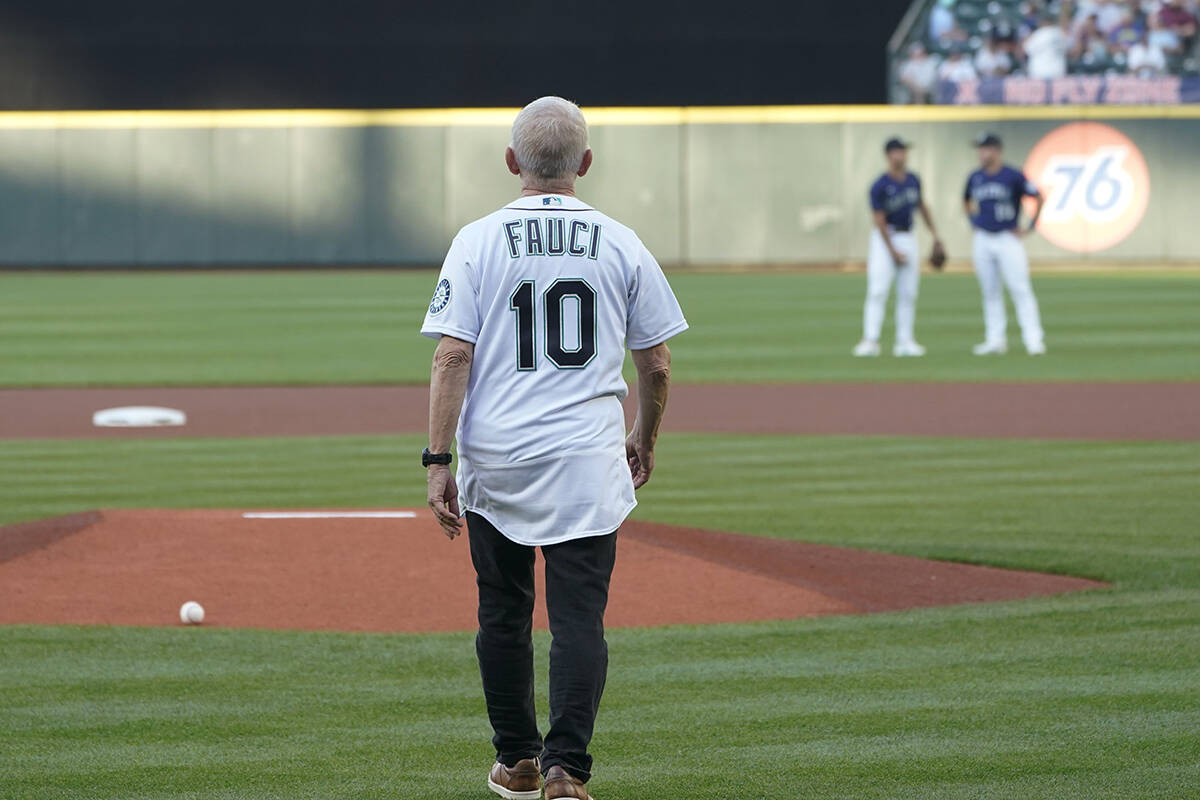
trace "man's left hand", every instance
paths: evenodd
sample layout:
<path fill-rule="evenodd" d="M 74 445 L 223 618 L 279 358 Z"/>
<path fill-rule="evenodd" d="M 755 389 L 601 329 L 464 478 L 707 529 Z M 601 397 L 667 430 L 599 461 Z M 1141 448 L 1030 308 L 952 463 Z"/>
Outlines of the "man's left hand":
<path fill-rule="evenodd" d="M 452 540 L 462 533 L 463 522 L 460 515 L 456 482 L 448 466 L 444 465 L 430 465 L 428 472 L 428 504 L 446 536 Z"/>

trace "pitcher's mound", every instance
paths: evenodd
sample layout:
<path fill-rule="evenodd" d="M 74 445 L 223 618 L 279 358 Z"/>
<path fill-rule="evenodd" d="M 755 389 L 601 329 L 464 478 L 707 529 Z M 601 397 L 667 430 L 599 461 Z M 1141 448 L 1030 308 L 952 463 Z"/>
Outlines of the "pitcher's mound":
<path fill-rule="evenodd" d="M 428 512 L 250 512 L 223 510 L 105 510 L 0 528 L 0 623 L 50 623 L 158 625 L 178 624 L 178 609 L 185 600 L 198 600 L 206 610 L 205 625 L 264 628 L 394 632 L 464 631 L 475 628 L 475 588 L 467 541 L 445 539 Z M 630 521 L 620 534 L 607 621 L 610 627 L 717 623 L 895 610 L 914 607 L 1005 600 L 1102 587 L 1106 584 L 1083 579 L 926 560 L 893 555 Z M 536 624 L 546 627 L 541 574 Z"/>

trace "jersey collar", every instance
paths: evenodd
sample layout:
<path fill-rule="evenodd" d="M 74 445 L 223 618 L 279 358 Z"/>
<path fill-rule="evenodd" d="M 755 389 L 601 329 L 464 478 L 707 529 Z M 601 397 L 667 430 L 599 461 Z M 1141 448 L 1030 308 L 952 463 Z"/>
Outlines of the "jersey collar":
<path fill-rule="evenodd" d="M 538 211 L 580 211 L 593 210 L 592 207 L 577 198 L 572 196 L 553 194 L 540 194 L 520 198 L 504 208 L 511 210 Z"/>

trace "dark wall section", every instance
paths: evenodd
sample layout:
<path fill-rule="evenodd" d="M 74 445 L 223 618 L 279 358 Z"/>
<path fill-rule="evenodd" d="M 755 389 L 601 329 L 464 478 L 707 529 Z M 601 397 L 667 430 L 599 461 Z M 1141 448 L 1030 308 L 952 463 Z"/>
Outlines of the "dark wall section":
<path fill-rule="evenodd" d="M 729 0 L 725 2 L 622 0 L 434 0 L 418 3 L 323 2 L 286 0 L 6 0 L 0 7 L 0 109 L 222 108 L 515 106 L 544 93 L 564 94 L 586 105 L 651 105 L 863 103 L 885 102 L 885 44 L 910 0 Z"/>

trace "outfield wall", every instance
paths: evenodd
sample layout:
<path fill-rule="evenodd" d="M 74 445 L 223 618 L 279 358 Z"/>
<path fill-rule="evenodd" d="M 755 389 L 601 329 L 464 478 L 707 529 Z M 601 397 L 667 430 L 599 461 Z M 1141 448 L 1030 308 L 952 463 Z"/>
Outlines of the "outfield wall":
<path fill-rule="evenodd" d="M 501 161 L 513 110 L 436 110 L 432 111 L 62 112 L 0 114 L 0 266 L 340 265 L 438 263 L 456 228 L 510 200 L 517 187 Z M 744 107 L 589 110 L 595 167 L 579 186 L 582 198 L 634 227 L 664 263 L 703 266 L 853 263 L 864 260 L 869 224 L 866 189 L 882 168 L 881 143 L 897 133 L 917 142 L 911 161 L 953 256 L 967 256 L 970 238 L 961 202 L 964 179 L 976 163 L 969 140 L 984 127 L 1005 136 L 1009 158 L 1020 166 L 1039 140 L 1067 124 L 1084 119 L 1106 126 L 1061 132 L 1044 174 L 1056 185 L 1058 245 L 1041 236 L 1029 240 L 1032 257 L 1043 262 L 1132 263 L 1200 263 L 1200 236 L 1192 190 L 1200 184 L 1200 108 L 1057 108 Z M 1114 242 L 1103 241 L 1122 225 L 1130 230 Z"/>

